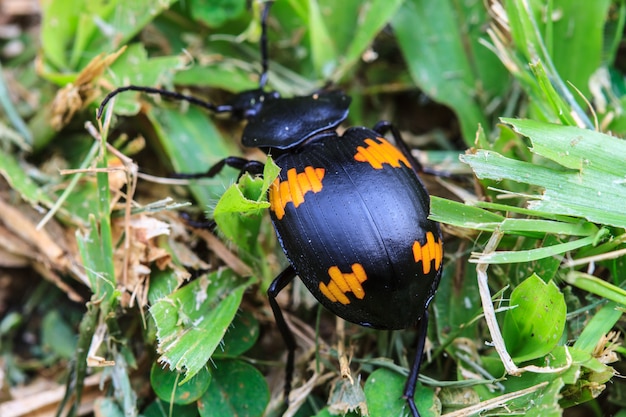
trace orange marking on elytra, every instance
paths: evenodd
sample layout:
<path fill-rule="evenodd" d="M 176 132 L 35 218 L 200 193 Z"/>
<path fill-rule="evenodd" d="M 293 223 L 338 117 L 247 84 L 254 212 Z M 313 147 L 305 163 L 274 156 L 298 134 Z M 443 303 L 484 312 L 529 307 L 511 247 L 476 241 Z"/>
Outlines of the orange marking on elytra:
<path fill-rule="evenodd" d="M 434 259 L 435 263 L 434 266 L 436 271 L 439 269 L 442 263 L 443 252 L 442 243 L 439 239 L 436 239 L 432 232 L 427 232 L 426 237 L 426 243 L 423 245 L 416 241 L 414 243 L 412 248 L 415 262 L 417 263 L 421 261 L 424 274 L 429 274 L 431 270 L 431 263 Z"/>
<path fill-rule="evenodd" d="M 269 194 L 270 208 L 279 220 L 285 215 L 285 207 L 290 201 L 297 207 L 304 202 L 306 193 L 311 191 L 316 193 L 322 190 L 322 180 L 325 174 L 325 168 L 314 168 L 308 165 L 303 172 L 297 173 L 296 169 L 292 168 L 287 171 L 287 180 L 281 181 L 277 177 L 270 187 Z"/>
<path fill-rule="evenodd" d="M 352 292 L 356 298 L 361 299 L 365 298 L 365 291 L 361 284 L 367 280 L 367 276 L 365 271 L 361 264 L 356 263 L 351 266 L 352 272 L 344 273 L 336 266 L 332 266 L 327 270 L 331 280 L 328 284 L 321 282 L 319 284 L 320 291 L 330 300 L 334 302 L 339 302 L 345 305 L 350 303 L 350 299 L 346 295 L 347 292 Z"/>
<path fill-rule="evenodd" d="M 402 162 L 406 167 L 410 167 L 409 162 L 402 152 L 386 140 L 382 138 L 377 138 L 376 140 L 369 138 L 364 141 L 367 145 L 367 147 L 359 146 L 357 148 L 357 152 L 354 156 L 354 159 L 360 162 L 367 162 L 375 169 L 382 169 L 384 164 L 386 163 L 395 168 L 400 168 Z"/>

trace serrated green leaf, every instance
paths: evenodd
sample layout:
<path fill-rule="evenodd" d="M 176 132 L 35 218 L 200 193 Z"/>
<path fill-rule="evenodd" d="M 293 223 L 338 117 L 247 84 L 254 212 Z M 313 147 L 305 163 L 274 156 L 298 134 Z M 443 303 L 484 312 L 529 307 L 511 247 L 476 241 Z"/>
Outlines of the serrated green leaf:
<path fill-rule="evenodd" d="M 522 362 L 544 356 L 552 350 L 560 339 L 564 330 L 566 315 L 566 307 L 564 298 L 556 285 L 552 282 L 545 283 L 541 278 L 533 274 L 514 289 L 511 295 L 509 305 L 514 308 L 507 310 L 504 321 L 503 334 L 509 352 L 516 361 Z"/>
<path fill-rule="evenodd" d="M 158 349 L 161 354 L 159 361 L 169 364 L 171 368 L 186 373 L 183 383 L 187 381 L 204 367 L 223 338 L 236 313 L 248 283 L 239 279 L 229 270 L 223 270 L 199 278 L 168 296 L 157 301 L 150 310 L 157 327 Z"/>
<path fill-rule="evenodd" d="M 264 200 L 260 201 L 256 198 L 260 198 L 263 185 L 263 178 L 253 178 L 248 175 L 244 175 L 239 182 L 227 189 L 218 202 L 214 210 L 214 218 L 218 226 L 219 231 L 229 240 L 237 243 L 239 248 L 249 254 L 257 252 L 258 236 L 261 224 L 263 210 L 269 207 L 269 202 Z M 253 199 L 248 198 L 245 194 L 251 195 Z"/>
<path fill-rule="evenodd" d="M 555 214 L 582 217 L 593 222 L 621 227 L 626 227 L 626 214 L 623 209 L 623 201 L 626 201 L 626 169 L 620 159 L 620 150 L 626 149 L 622 140 L 588 130 L 533 121 L 523 121 L 507 119 L 505 120 L 522 134 L 528 135 L 533 144 L 533 150 L 564 165 L 562 169 L 548 167 L 506 158 L 494 152 L 480 150 L 473 154 L 461 155 L 461 160 L 469 164 L 479 178 L 499 180 L 505 179 L 537 186 L 543 189 L 542 195 L 534 196 L 529 205 L 531 209 Z"/>

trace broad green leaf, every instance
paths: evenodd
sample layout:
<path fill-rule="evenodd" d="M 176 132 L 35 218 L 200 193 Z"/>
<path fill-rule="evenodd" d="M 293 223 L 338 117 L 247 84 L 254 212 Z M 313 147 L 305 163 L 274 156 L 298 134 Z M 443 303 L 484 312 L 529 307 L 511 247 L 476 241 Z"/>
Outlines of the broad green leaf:
<path fill-rule="evenodd" d="M 199 401 L 198 407 L 201 417 L 220 417 L 224 416 L 257 417 L 262 416 L 269 401 L 270 395 L 268 386 L 262 374 L 253 366 L 243 361 L 226 359 L 227 360 L 216 360 L 213 372 L 213 381 L 206 392 Z"/>
<path fill-rule="evenodd" d="M 168 402 L 157 398 L 144 409 L 141 415 L 144 417 L 170 417 L 174 416 L 179 417 L 197 417 L 198 413 L 196 404 L 182 405 L 174 404 L 172 405 Z"/>
<path fill-rule="evenodd" d="M 504 321 L 503 334 L 509 352 L 514 359 L 521 362 L 541 357 L 549 353 L 556 345 L 563 334 L 566 316 L 566 306 L 563 296 L 556 285 L 552 281 L 546 284 L 539 276 L 533 274 L 514 289 L 511 295 L 509 304 L 512 309 L 507 310 Z"/>
<path fill-rule="evenodd" d="M 174 370 L 186 372 L 183 383 L 191 378 L 205 366 L 222 340 L 236 313 L 248 283 L 238 279 L 230 270 L 223 270 L 200 277 L 168 296 L 157 301 L 150 310 L 157 327 L 158 349 L 161 354 L 159 361 L 168 364 Z"/>
<path fill-rule="evenodd" d="M 387 369 L 381 368 L 372 373 L 367 379 L 364 387 L 368 408 L 371 416 L 392 416 L 411 415 L 406 400 L 402 398 L 403 389 L 407 378 Z M 418 409 L 424 417 L 429 416 L 437 416 L 441 414 L 441 405 L 432 391 L 418 383 L 415 395 L 415 402 Z"/>
<path fill-rule="evenodd" d="M 210 27 L 218 27 L 220 26 L 229 20 L 236 18 L 244 12 L 246 4 L 246 0 L 191 0 L 189 3 L 193 18 L 203 22 Z"/>
<path fill-rule="evenodd" d="M 532 406 L 528 408 L 524 415 L 526 416 L 539 417 L 561 417 L 563 414 L 563 409 L 559 403 L 560 393 L 563 387 L 563 383 L 561 378 L 557 378 L 552 382 L 542 391 L 541 395 L 537 395 L 532 403 Z"/>
<path fill-rule="evenodd" d="M 583 171 L 587 169 L 595 170 L 621 178 L 626 176 L 626 165 L 622 163 L 621 155 L 626 154 L 626 141 L 616 137 L 590 130 L 523 119 L 502 118 L 503 122 L 512 126 L 515 132 L 531 139 L 531 152 L 550 159 L 567 168 Z"/>
<path fill-rule="evenodd" d="M 241 355 L 252 347 L 258 339 L 260 330 L 258 322 L 252 313 L 245 311 L 239 311 L 236 315 L 228 330 L 224 336 L 222 343 L 222 348 L 217 350 L 214 356 L 215 358 L 230 357 L 236 357 Z"/>
<path fill-rule="evenodd" d="M 42 2 L 42 25 L 41 34 L 42 50 L 46 59 L 58 69 L 69 67 L 69 57 L 67 54 L 67 49 L 73 39 L 73 35 L 77 27 L 80 11 L 85 2 L 81 0 L 72 0 L 68 1 L 60 0 L 46 0 Z"/>
<path fill-rule="evenodd" d="M 478 44 L 479 31 L 469 31 L 462 22 L 467 22 L 464 18 L 471 16 L 478 26 L 487 19 L 481 2 L 474 2 L 468 6 L 464 3 L 457 3 L 449 0 L 436 2 L 410 0 L 405 1 L 392 21 L 392 25 L 412 77 L 414 81 L 427 95 L 453 109 L 459 119 L 464 140 L 468 144 L 473 143 L 478 125 L 490 126 L 484 111 L 485 106 L 479 101 L 482 92 L 477 89 L 480 84 L 488 85 L 488 91 L 498 91 L 508 82 L 503 68 L 494 57 L 482 52 L 479 55 L 476 51 L 483 47 Z M 474 70 L 480 67 L 480 71 Z"/>
<path fill-rule="evenodd" d="M 344 79 L 361 58 L 366 49 L 370 46 L 377 35 L 392 18 L 396 14 L 398 9 L 402 5 L 402 0 L 376 0 L 367 2 L 356 2 L 358 9 L 353 13 L 343 13 L 351 18 L 357 16 L 356 21 L 353 21 L 352 31 L 341 31 L 348 36 L 343 37 L 343 42 L 335 38 L 339 54 L 338 62 L 339 66 L 336 71 L 332 74 L 332 80 L 338 82 Z M 334 37 L 337 37 L 337 28 L 341 26 L 331 20 L 336 13 L 332 13 L 331 16 L 326 16 L 327 26 L 333 29 L 332 32 Z M 337 2 L 333 2 L 332 7 L 334 8 Z M 349 26 L 346 22 L 343 26 Z"/>
<path fill-rule="evenodd" d="M 190 404 L 198 400 L 206 391 L 212 381 L 212 376 L 205 366 L 194 376 L 181 383 L 183 377 L 180 373 L 170 370 L 158 363 L 153 363 L 150 374 L 150 382 L 156 394 L 162 401 L 169 402 L 180 405 Z"/>

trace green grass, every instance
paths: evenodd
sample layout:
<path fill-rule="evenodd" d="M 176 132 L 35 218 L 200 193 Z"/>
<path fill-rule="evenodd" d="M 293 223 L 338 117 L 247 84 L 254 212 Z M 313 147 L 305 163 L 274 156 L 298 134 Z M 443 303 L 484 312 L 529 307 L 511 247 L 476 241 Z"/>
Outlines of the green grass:
<path fill-rule="evenodd" d="M 0 290 L 0 363 L 9 386 L 27 385 L 41 374 L 70 387 L 60 405 L 70 405 L 61 415 L 75 415 L 90 373 L 101 373 L 107 384 L 95 406 L 103 416 L 280 415 L 284 351 L 264 293 L 272 280 L 287 265 L 267 217 L 265 193 L 275 173 L 268 163 L 264 180 L 245 177 L 236 185 L 237 171 L 230 169 L 211 181 L 156 181 L 144 173 L 166 178 L 173 172 L 198 173 L 228 155 L 264 156 L 237 145 L 241 126 L 193 107 L 135 93 L 120 94 L 99 122 L 94 111 L 110 89 L 129 84 L 175 88 L 221 104 L 238 91 L 257 87 L 259 71 L 260 2 L 247 9 L 243 0 L 108 2 L 50 0 L 44 3 L 41 28 L 23 35 L 24 53 L 3 60 L 0 75 L 0 172 L 5 179 L 0 196 L 4 268 L 9 290 Z M 431 217 L 444 225 L 446 257 L 442 282 L 431 308 L 428 353 L 415 397 L 423 417 L 467 414 L 560 416 L 576 407 L 587 416 L 624 415 L 623 384 L 614 372 L 623 368 L 623 349 L 612 331 L 620 331 L 626 298 L 626 144 L 625 87 L 620 53 L 626 12 L 623 2 L 507 0 L 487 10 L 483 1 L 277 0 L 269 19 L 270 87 L 285 96 L 309 94 L 331 82 L 354 98 L 347 124 L 371 126 L 382 118 L 395 122 L 430 167 L 455 173 L 452 178 L 426 179 L 433 192 Z M 366 405 L 373 417 L 407 412 L 400 394 L 413 356 L 414 331 L 376 332 L 348 324 L 343 329 L 297 282 L 281 300 L 298 332 L 297 371 L 291 416 L 325 416 Z M 180 209 L 218 220 L 218 236 L 188 229 L 176 213 Z M 348 349 L 355 386 L 339 377 Z M 36 100 L 24 100 L 24 92 L 36 93 Z M 449 114 L 429 100 L 447 106 Z"/>

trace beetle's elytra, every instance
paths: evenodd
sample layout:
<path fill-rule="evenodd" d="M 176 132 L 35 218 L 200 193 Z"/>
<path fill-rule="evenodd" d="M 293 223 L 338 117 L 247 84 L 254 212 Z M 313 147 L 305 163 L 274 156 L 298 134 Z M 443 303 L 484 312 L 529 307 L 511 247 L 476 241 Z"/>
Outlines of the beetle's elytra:
<path fill-rule="evenodd" d="M 335 314 L 348 321 L 376 329 L 402 329 L 416 325 L 435 292 L 442 263 L 441 233 L 436 223 L 428 220 L 429 197 L 405 156 L 378 133 L 368 128 L 349 128 L 341 137 L 332 131 L 317 136 L 294 152 L 285 153 L 274 159 L 282 171 L 269 192 L 271 216 L 280 242 L 294 269 L 317 300 Z"/>
<path fill-rule="evenodd" d="M 282 171 L 269 190 L 270 213 L 277 236 L 290 264 L 272 283 L 268 290 L 269 302 L 288 350 L 285 384 L 285 399 L 290 391 L 296 345 L 293 335 L 276 300 L 277 294 L 298 275 L 318 301 L 334 314 L 353 323 L 377 329 L 401 329 L 418 326 L 417 353 L 403 393 L 413 417 L 420 417 L 413 398 L 421 362 L 428 320 L 427 308 L 435 294 L 441 275 L 443 263 L 442 233 L 438 224 L 428 219 L 430 198 L 418 175 L 421 168 L 395 128 L 387 122 L 381 122 L 373 128 L 351 127 L 340 136 L 335 129 L 347 117 L 350 98 L 339 91 L 326 91 L 307 96 L 282 98 L 275 92 L 264 92 L 267 75 L 266 21 L 271 3 L 267 3 L 262 19 L 261 57 L 263 69 L 258 89 L 238 93 L 229 104 L 219 106 L 179 93 L 150 87 L 128 86 L 119 88 L 110 93 L 101 104 L 98 117 L 109 100 L 123 91 L 139 91 L 191 102 L 216 113 L 230 113 L 232 118 L 248 120 L 242 136 L 242 145 L 259 148 L 271 154 Z M 263 163 L 231 156 L 219 162 L 205 173 L 187 175 L 192 178 L 215 176 L 226 165 L 257 175 L 262 172 Z M 395 145 L 383 137 L 388 131 L 393 135 Z"/>

